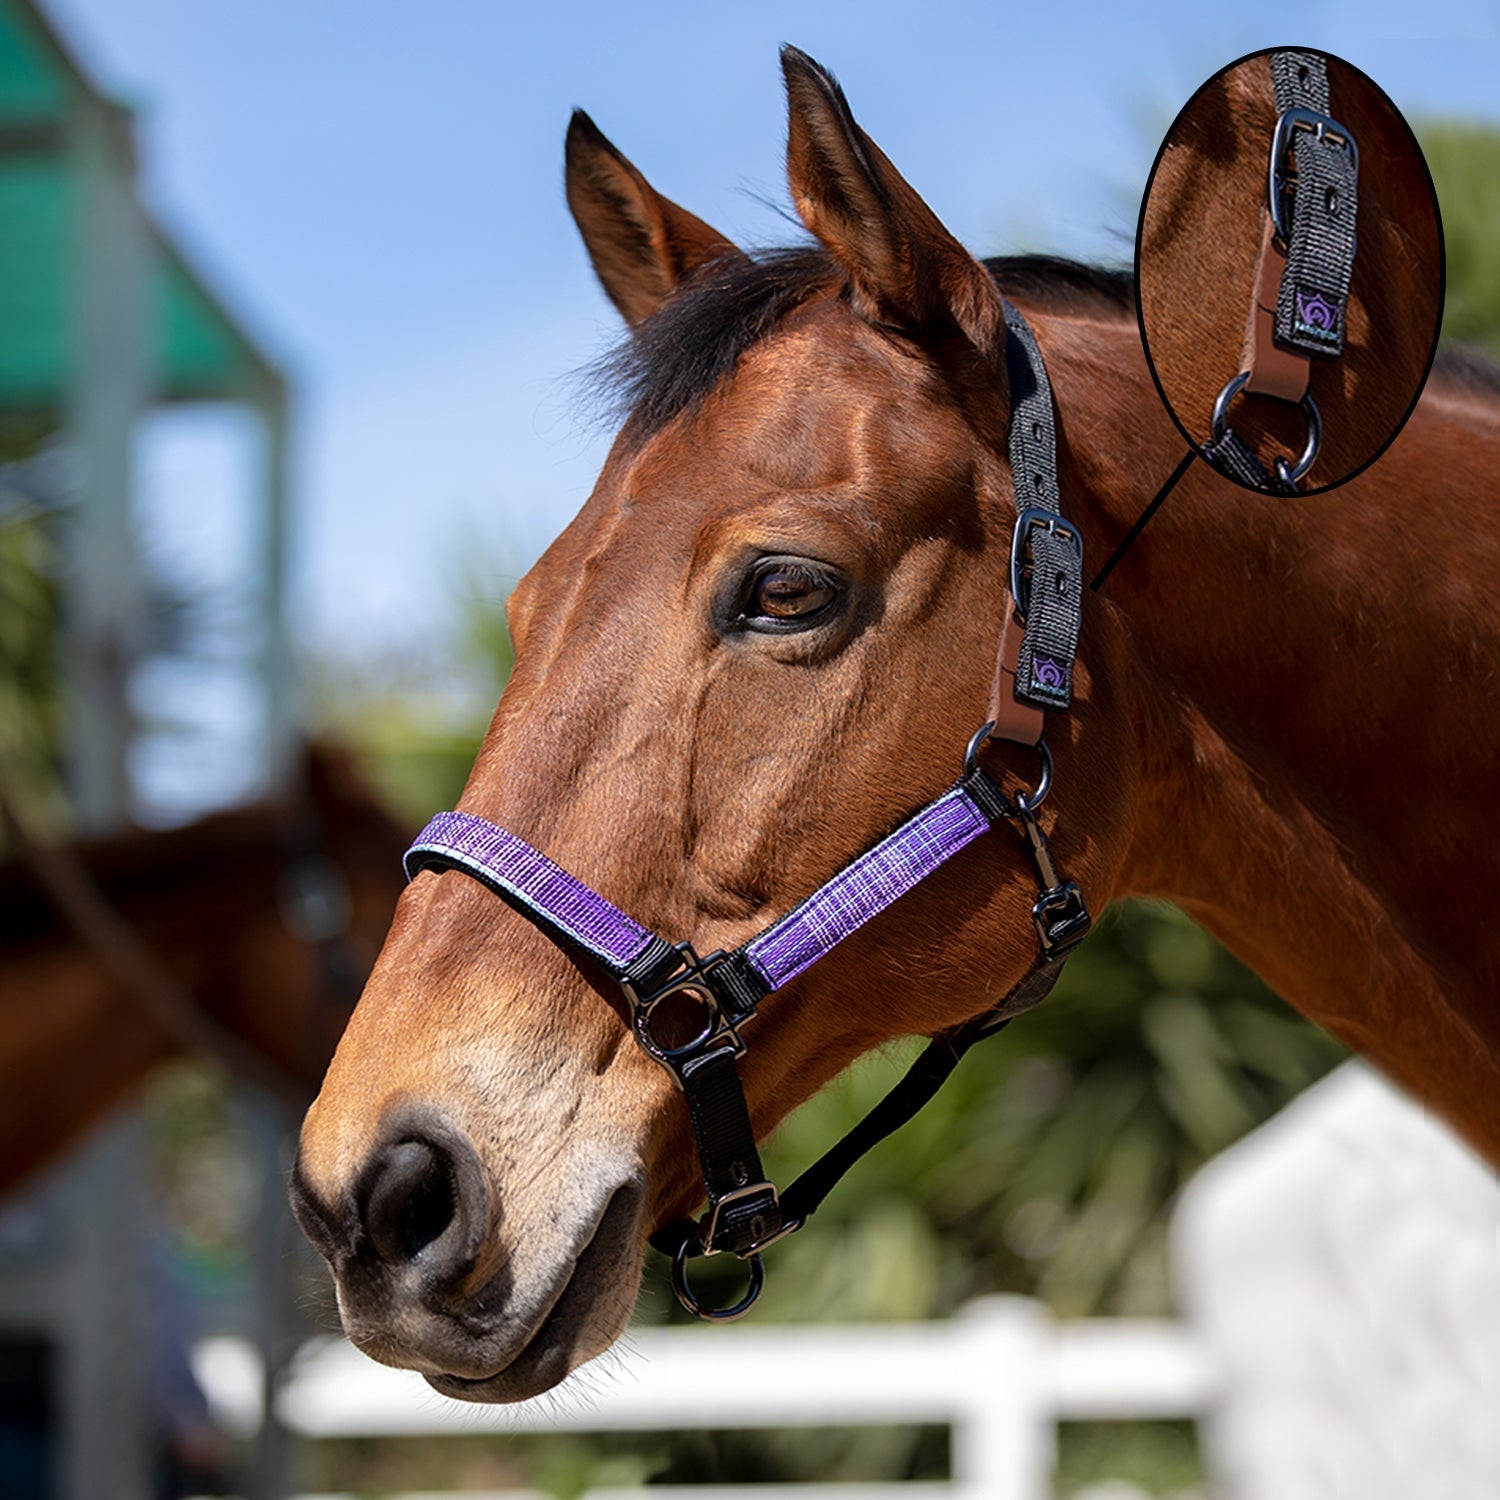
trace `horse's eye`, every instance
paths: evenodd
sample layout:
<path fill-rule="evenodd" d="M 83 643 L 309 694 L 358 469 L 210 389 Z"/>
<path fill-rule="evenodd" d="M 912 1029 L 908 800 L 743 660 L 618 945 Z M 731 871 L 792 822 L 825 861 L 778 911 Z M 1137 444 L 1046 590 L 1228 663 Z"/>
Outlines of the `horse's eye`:
<path fill-rule="evenodd" d="M 746 621 L 788 622 L 805 621 L 827 608 L 837 596 L 837 587 L 831 579 L 806 564 L 787 562 L 777 562 L 766 567 L 755 577 L 745 609 Z"/>

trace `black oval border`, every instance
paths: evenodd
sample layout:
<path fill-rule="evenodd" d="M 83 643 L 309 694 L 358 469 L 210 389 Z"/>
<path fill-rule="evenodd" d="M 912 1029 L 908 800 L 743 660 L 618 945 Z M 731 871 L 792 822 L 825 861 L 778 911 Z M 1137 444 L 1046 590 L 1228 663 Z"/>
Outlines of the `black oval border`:
<path fill-rule="evenodd" d="M 1284 50 L 1316 51 L 1358 74 L 1383 99 L 1406 130 L 1427 183 L 1437 231 L 1439 256 L 1437 313 L 1427 361 L 1408 408 L 1386 438 L 1365 461 L 1345 475 L 1319 488 L 1271 497 L 1208 464 L 1212 471 L 1252 495 L 1280 500 L 1310 499 L 1330 492 L 1351 481 L 1381 459 L 1412 416 L 1425 391 L 1441 342 L 1447 291 L 1447 254 L 1441 207 L 1432 174 L 1419 141 L 1406 115 L 1391 97 L 1365 70 L 1338 54 L 1319 47 L 1280 45 L 1253 50 L 1236 58 L 1210 75 L 1178 110 L 1160 143 L 1142 194 L 1134 248 L 1134 268 L 1138 330 L 1150 374 L 1162 406 L 1192 452 L 1201 459 L 1201 450 L 1167 398 L 1150 351 L 1141 296 L 1141 246 L 1146 209 L 1161 161 L 1175 130 L 1202 93 L 1227 73 L 1248 62 Z"/>

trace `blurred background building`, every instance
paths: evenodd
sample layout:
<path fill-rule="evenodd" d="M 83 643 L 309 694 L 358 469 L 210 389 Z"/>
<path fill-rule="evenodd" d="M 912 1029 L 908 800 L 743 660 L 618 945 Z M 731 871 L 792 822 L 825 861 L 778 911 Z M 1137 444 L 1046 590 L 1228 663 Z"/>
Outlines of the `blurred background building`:
<path fill-rule="evenodd" d="M 134 114 L 97 87 L 31 0 L 0 0 L 0 640 L 0 792 L 30 828 L 95 837 L 202 809 L 203 801 L 284 791 L 292 764 L 292 689 L 284 610 L 288 394 L 286 380 L 155 219 L 139 193 Z M 139 1120 L 113 1118 L 73 1161 L 12 1203 L 0 1229 L 0 1492 L 21 1496 L 150 1496 L 176 1433 L 209 1422 L 185 1366 L 191 1318 L 152 1211 Z M 188 403 L 211 403 L 243 414 L 246 520 L 233 598 L 176 575 L 142 530 L 140 442 L 154 412 Z M 240 766 L 227 780 L 189 776 L 186 799 L 156 797 L 163 758 L 180 763 L 187 756 Z M 65 997 L 26 991 L 15 968 L 0 973 L 0 1004 L 38 1015 Z M 243 710 L 227 722 L 215 709 L 213 687 L 227 685 Z M 52 1088 L 87 1088 L 82 1078 L 57 1077 Z M 17 836 L 8 818 L 4 844 L 14 854 Z"/>

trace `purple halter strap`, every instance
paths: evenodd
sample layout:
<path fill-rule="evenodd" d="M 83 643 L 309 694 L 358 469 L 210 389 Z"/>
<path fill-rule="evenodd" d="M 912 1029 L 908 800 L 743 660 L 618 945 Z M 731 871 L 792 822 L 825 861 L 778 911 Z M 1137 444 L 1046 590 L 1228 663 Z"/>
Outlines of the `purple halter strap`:
<path fill-rule="evenodd" d="M 641 959 L 649 959 L 660 940 L 591 888 L 572 876 L 520 837 L 477 815 L 454 811 L 436 814 L 403 857 L 408 879 L 427 868 L 452 868 L 468 873 L 541 926 L 595 957 L 617 976 L 635 978 Z"/>
<path fill-rule="evenodd" d="M 990 798 L 988 814 L 970 789 L 960 783 L 839 872 L 793 910 L 745 944 L 739 952 L 768 995 L 804 971 L 986 831 L 1005 810 Z M 458 869 L 474 877 L 544 929 L 601 962 L 617 979 L 634 983 L 678 951 L 521 838 L 477 815 L 444 811 L 433 818 L 404 857 L 409 878 L 426 868 Z"/>

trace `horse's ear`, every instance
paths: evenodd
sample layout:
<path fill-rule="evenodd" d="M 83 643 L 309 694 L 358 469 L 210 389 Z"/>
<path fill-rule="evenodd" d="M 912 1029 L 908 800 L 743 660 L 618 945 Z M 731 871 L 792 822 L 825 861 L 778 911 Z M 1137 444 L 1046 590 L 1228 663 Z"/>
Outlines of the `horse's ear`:
<path fill-rule="evenodd" d="M 655 191 L 636 167 L 605 137 L 585 112 L 574 110 L 566 138 L 566 187 L 568 202 L 602 286 L 626 321 L 633 327 L 651 316 L 682 279 L 709 261 L 738 252 L 732 242 L 691 213 Z"/>
<path fill-rule="evenodd" d="M 842 90 L 832 75 L 800 50 L 788 45 L 781 52 L 789 105 L 788 175 L 793 199 L 800 217 L 849 275 L 854 305 L 865 318 L 916 333 L 957 326 L 985 357 L 999 360 L 1004 348 L 1003 306 L 996 285 L 984 267 L 958 242 L 855 121 Z"/>

